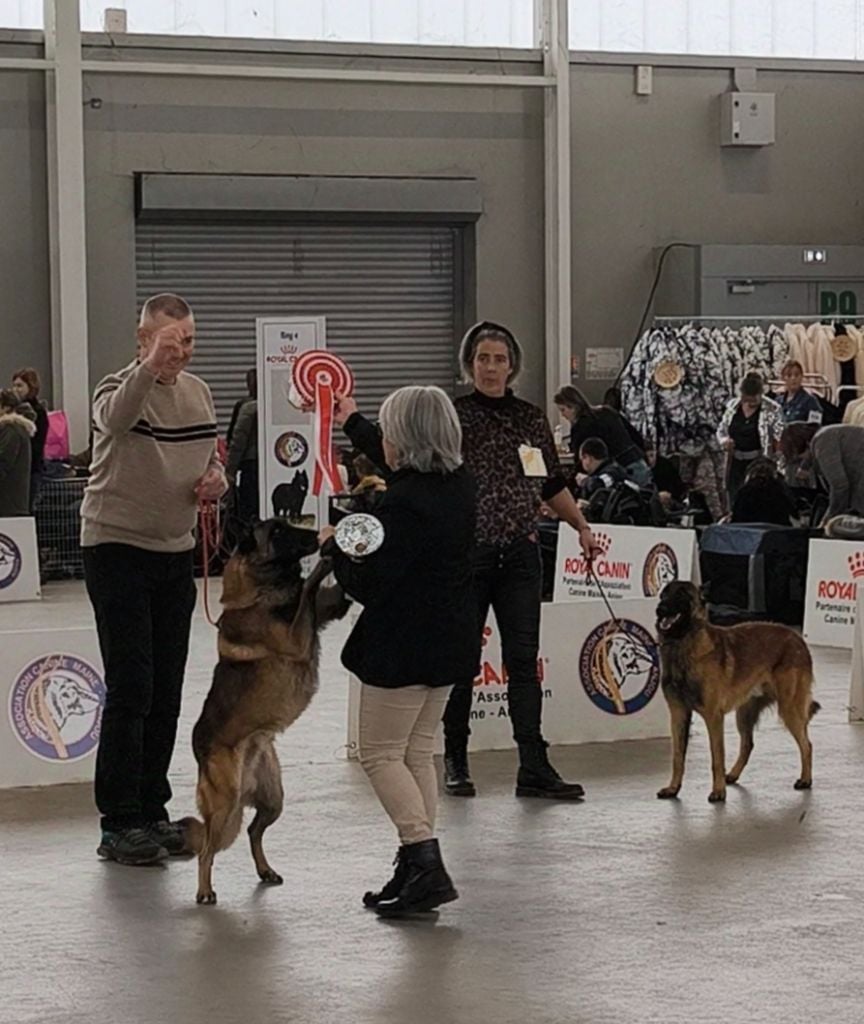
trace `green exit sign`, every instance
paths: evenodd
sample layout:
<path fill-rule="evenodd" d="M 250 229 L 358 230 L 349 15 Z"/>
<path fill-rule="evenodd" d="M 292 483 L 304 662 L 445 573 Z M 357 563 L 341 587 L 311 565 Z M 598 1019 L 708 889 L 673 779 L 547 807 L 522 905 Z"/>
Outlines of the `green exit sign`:
<path fill-rule="evenodd" d="M 820 291 L 820 316 L 828 317 L 835 316 L 857 316 L 857 296 L 854 291 L 846 289 L 841 291 L 827 290 Z"/>

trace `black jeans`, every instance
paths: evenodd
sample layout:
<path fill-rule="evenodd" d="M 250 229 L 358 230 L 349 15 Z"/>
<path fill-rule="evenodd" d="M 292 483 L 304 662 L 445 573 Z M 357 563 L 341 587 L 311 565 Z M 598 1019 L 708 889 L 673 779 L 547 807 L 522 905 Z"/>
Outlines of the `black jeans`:
<path fill-rule="evenodd" d="M 121 544 L 104 544 L 84 549 L 84 569 L 88 594 L 95 614 L 107 690 L 96 766 L 95 795 L 104 830 L 114 830 L 166 819 L 171 790 L 167 775 L 174 749 L 193 612 L 197 594 L 193 577 L 193 551 L 171 554 L 152 552 Z"/>
<path fill-rule="evenodd" d="M 509 711 L 515 740 L 518 744 L 541 742 L 542 691 L 538 677 L 538 665 L 542 570 L 539 544 L 534 539 L 524 538 L 503 547 L 481 545 L 476 549 L 474 559 L 474 582 L 477 604 L 477 628 L 482 633 L 491 607 L 494 612 L 501 639 L 502 656 L 507 676 Z M 469 735 L 474 680 L 467 680 L 452 690 L 444 717 L 445 738 L 452 746 L 464 743 Z"/>

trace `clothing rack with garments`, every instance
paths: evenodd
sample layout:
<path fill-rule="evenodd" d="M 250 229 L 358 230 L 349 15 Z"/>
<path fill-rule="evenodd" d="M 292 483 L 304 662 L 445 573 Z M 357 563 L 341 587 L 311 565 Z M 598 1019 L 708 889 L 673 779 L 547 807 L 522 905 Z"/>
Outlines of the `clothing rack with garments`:
<path fill-rule="evenodd" d="M 784 365 L 793 358 L 802 364 L 805 374 L 818 375 L 826 381 L 827 400 L 836 402 L 840 386 L 864 380 L 864 335 L 858 325 L 844 318 L 797 317 L 790 320 L 780 317 L 664 317 L 655 319 L 636 344 L 620 379 L 623 412 L 649 443 L 662 452 L 678 451 L 694 460 L 693 476 L 705 487 L 713 507 L 713 492 L 723 492 L 723 461 L 715 435 L 728 401 L 737 395 L 742 380 L 749 373 L 757 373 L 766 381 L 780 378 Z M 848 340 L 837 342 L 843 334 Z"/>

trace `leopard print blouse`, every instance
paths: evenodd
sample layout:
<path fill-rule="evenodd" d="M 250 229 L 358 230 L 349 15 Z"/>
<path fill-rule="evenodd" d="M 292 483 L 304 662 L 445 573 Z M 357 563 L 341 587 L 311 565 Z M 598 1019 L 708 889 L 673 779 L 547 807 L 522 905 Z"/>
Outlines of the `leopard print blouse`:
<path fill-rule="evenodd" d="M 540 408 L 516 397 L 509 390 L 503 398 L 491 398 L 478 392 L 456 399 L 455 405 L 463 430 L 463 455 L 466 466 L 476 479 L 478 493 L 478 543 L 499 546 L 505 545 L 530 534 L 535 528 L 541 500 L 548 500 L 563 490 L 566 485 L 548 420 Z M 523 444 L 540 449 L 549 475 L 545 479 L 524 476 L 518 450 Z"/>

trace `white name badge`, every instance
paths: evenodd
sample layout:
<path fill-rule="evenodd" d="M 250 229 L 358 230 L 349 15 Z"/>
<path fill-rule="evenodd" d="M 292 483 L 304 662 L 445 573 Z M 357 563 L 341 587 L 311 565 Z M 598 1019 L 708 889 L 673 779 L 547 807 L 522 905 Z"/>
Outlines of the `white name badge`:
<path fill-rule="evenodd" d="M 524 474 L 528 477 L 547 477 L 548 473 L 542 451 L 538 448 L 524 444 L 519 446 L 518 451 Z"/>
<path fill-rule="evenodd" d="M 809 411 L 808 418 L 808 424 L 821 424 L 823 419 L 823 415 L 821 411 L 815 411 Z"/>

